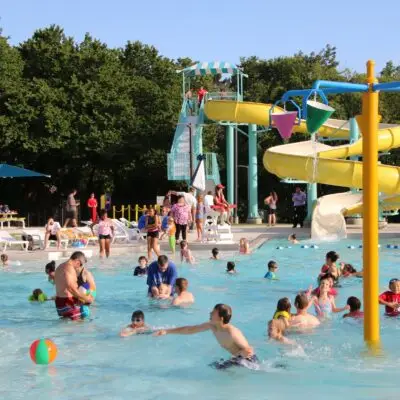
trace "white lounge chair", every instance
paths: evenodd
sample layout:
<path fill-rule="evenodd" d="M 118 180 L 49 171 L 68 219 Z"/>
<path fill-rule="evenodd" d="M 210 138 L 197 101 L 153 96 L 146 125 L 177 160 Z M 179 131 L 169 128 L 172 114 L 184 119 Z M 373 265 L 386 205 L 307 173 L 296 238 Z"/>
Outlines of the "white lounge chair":
<path fill-rule="evenodd" d="M 114 229 L 114 235 L 112 239 L 112 243 L 119 242 L 125 243 L 129 242 L 129 236 L 125 229 L 124 230 L 123 224 L 119 221 L 115 219 L 113 219 Z M 96 236 L 98 236 L 98 224 L 97 224 L 93 226 L 93 230 Z"/>
<path fill-rule="evenodd" d="M 78 237 L 80 233 L 81 234 L 84 235 L 84 239 L 86 240 L 86 244 L 84 247 L 86 248 L 91 242 L 94 246 L 95 245 L 98 243 L 98 236 L 93 233 L 92 229 L 88 226 L 83 226 L 85 227 L 79 227 L 75 228 L 75 232 L 76 230 Z"/>
<path fill-rule="evenodd" d="M 7 247 L 11 247 L 10 248 L 14 245 L 16 245 L 21 246 L 22 250 L 27 251 L 29 245 L 29 241 L 21 240 L 19 240 L 10 235 L 10 233 L 6 231 L 2 230 L 0 230 L 0 245 L 3 245 L 2 252 L 6 251 Z"/>
<path fill-rule="evenodd" d="M 33 247 L 37 246 L 41 249 L 44 249 L 45 231 L 43 230 L 27 230 L 22 233 L 26 236 L 30 235 L 32 237 L 33 241 Z M 61 247 L 65 250 L 68 246 L 69 240 L 65 238 L 61 238 L 60 243 L 61 241 Z M 57 241 L 55 240 L 48 240 L 48 246 L 50 247 L 53 245 L 57 246 Z"/>
<path fill-rule="evenodd" d="M 130 222 L 124 218 L 120 218 L 120 222 L 124 224 L 127 229 L 128 237 L 129 235 L 130 240 L 135 240 L 139 241 L 142 240 L 146 241 L 147 239 L 147 233 L 138 229 L 138 225 L 137 222 L 133 221 Z"/>
<path fill-rule="evenodd" d="M 134 229 L 137 228 L 138 225 L 136 221 L 129 221 L 126 219 L 122 217 L 118 219 L 120 220 L 119 221 L 123 223 L 126 227 L 130 229 Z"/>

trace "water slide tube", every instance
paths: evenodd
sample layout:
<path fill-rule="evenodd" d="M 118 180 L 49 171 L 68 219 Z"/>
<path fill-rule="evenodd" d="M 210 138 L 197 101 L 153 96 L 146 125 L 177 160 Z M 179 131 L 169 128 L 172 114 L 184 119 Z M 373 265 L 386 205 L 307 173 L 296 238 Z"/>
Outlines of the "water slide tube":
<path fill-rule="evenodd" d="M 310 141 L 280 145 L 269 148 L 264 154 L 263 161 L 265 168 L 270 172 L 282 178 L 288 177 L 306 181 L 344 187 L 362 188 L 362 162 L 345 159 L 351 156 L 362 155 L 362 138 L 356 142 L 340 146 L 331 146 Z M 344 216 L 358 213 L 362 213 L 362 194 L 349 192 L 325 196 L 319 199 L 314 211 L 312 233 L 312 237 L 346 237 Z M 240 123 L 252 123 L 265 126 L 269 126 L 269 112 L 272 106 L 268 104 L 244 102 L 211 100 L 205 104 L 205 113 L 209 119 L 217 121 L 230 121 Z M 379 189 L 384 195 L 381 200 L 382 209 L 390 210 L 399 208 L 400 192 L 400 168 L 395 166 L 379 165 L 378 169 Z M 380 151 L 387 151 L 393 148 L 400 147 L 400 128 L 389 125 L 381 124 L 378 133 L 378 147 Z M 319 136 L 327 138 L 341 138 L 345 139 L 349 137 L 349 129 L 346 121 L 329 119 L 319 131 Z M 300 125 L 295 125 L 294 131 L 307 134 L 306 121 L 301 121 Z M 274 112 L 282 112 L 282 109 L 275 107 Z"/>

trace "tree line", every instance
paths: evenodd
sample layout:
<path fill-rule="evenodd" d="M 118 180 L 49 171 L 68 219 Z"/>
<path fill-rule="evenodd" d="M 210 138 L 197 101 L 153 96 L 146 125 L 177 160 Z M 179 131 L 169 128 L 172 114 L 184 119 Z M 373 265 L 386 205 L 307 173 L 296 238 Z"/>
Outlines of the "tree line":
<path fill-rule="evenodd" d="M 162 195 L 172 187 L 184 187 L 184 183 L 167 182 L 166 155 L 170 150 L 181 104 L 181 77 L 175 71 L 193 64 L 197 61 L 184 57 L 174 60 L 163 56 L 152 46 L 129 40 L 123 48 L 112 48 L 87 34 L 80 43 L 66 35 L 60 26 L 51 26 L 35 31 L 30 38 L 16 46 L 11 45 L 8 38 L 0 32 L 0 162 L 24 167 L 51 175 L 51 180 L 0 180 L 0 200 L 23 212 L 52 211 L 72 188 L 77 188 L 83 201 L 93 191 L 98 194 L 111 191 L 115 203 L 154 202 L 156 195 Z M 300 52 L 292 56 L 264 60 L 256 57 L 240 58 L 240 65 L 249 76 L 245 81 L 244 94 L 246 101 L 275 102 L 288 89 L 310 87 L 315 78 L 358 82 L 364 79 L 364 74 L 340 69 L 335 47 L 329 45 L 317 53 L 305 54 Z M 259 200 L 272 188 L 276 188 L 285 202 L 290 198 L 291 187 L 282 184 L 262 167 L 262 156 L 266 148 L 281 143 L 277 132 L 271 131 L 259 136 Z M 218 153 L 222 181 L 225 176 L 225 145 L 224 130 L 219 125 L 208 125 L 204 131 L 204 150 Z M 360 112 L 361 103 L 359 95 L 340 95 L 331 98 L 336 118 L 348 118 Z M 384 122 L 398 123 L 399 96 L 385 93 L 381 98 L 380 111 Z M 234 91 L 235 80 L 221 82 L 219 77 L 200 77 L 194 85 L 204 85 L 210 92 L 223 85 Z M 400 68 L 389 61 L 379 75 L 381 81 L 400 79 Z M 244 217 L 246 212 L 247 178 L 241 171 L 239 177 L 241 211 Z M 247 164 L 247 145 L 243 138 L 239 138 L 239 164 Z M 397 164 L 397 150 L 381 159 L 386 164 Z M 323 192 L 329 189 L 322 187 Z"/>

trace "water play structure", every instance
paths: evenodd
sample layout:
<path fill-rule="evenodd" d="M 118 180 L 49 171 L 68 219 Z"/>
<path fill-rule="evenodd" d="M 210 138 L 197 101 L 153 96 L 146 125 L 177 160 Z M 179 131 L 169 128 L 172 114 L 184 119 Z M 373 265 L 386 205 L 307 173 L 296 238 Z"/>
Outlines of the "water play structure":
<path fill-rule="evenodd" d="M 205 112 L 208 118 L 216 120 L 224 120 L 272 127 L 274 122 L 284 140 L 290 136 L 292 130 L 311 135 L 311 141 L 277 146 L 266 150 L 263 161 L 266 169 L 279 176 L 299 179 L 312 183 L 309 189 L 309 208 L 314 206 L 310 199 L 316 198 L 316 182 L 338 186 L 363 189 L 362 193 L 353 191 L 324 197 L 318 201 L 313 212 L 313 235 L 328 235 L 333 231 L 339 232 L 339 236 L 345 236 L 345 215 L 362 213 L 364 218 L 363 227 L 364 307 L 365 312 L 364 329 L 364 339 L 371 344 L 378 344 L 380 339 L 379 324 L 378 284 L 379 280 L 378 229 L 379 205 L 386 210 L 397 210 L 400 204 L 399 167 L 378 165 L 378 151 L 386 151 L 400 146 L 400 128 L 392 125 L 379 124 L 378 105 L 378 92 L 400 92 L 400 82 L 377 83 L 374 72 L 374 61 L 367 61 L 367 83 L 361 84 L 342 82 L 316 81 L 311 89 L 292 90 L 285 93 L 282 99 L 274 105 L 233 101 L 210 101 L 205 106 Z M 355 120 L 345 121 L 329 119 L 334 110 L 328 106 L 327 95 L 362 92 L 362 114 L 356 118 L 363 138 L 358 139 L 358 130 Z M 318 138 L 341 139 L 349 139 L 350 144 L 332 147 L 319 142 L 316 135 L 318 131 Z M 289 101 L 297 106 L 297 121 L 294 114 L 276 106 L 281 103 L 284 105 Z M 346 159 L 362 154 L 363 162 Z M 302 98 L 302 107 L 296 105 L 293 98 Z M 315 102 L 317 95 L 323 102 Z M 275 114 L 284 114 L 277 118 Z"/>

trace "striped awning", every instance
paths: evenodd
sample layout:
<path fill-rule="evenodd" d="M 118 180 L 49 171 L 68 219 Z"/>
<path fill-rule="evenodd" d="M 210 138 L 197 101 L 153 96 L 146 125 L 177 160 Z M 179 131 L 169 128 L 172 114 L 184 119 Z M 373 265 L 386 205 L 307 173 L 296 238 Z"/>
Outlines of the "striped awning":
<path fill-rule="evenodd" d="M 189 67 L 182 70 L 177 71 L 177 73 L 183 73 L 187 76 L 197 76 L 214 75 L 226 73 L 227 74 L 233 74 L 231 75 L 237 74 L 240 70 L 236 65 L 228 62 L 221 62 L 215 61 L 217 62 L 201 62 Z"/>

